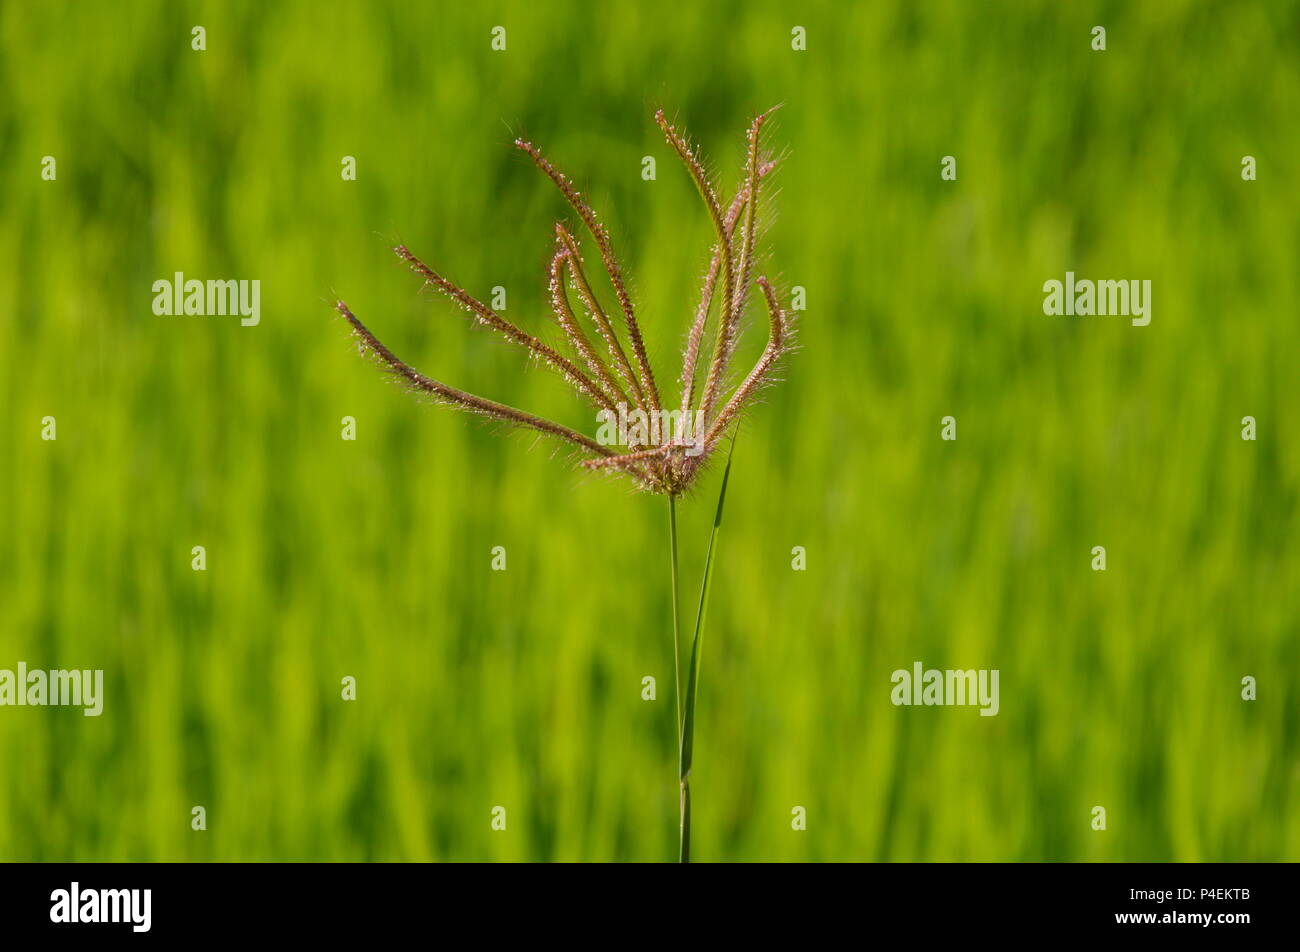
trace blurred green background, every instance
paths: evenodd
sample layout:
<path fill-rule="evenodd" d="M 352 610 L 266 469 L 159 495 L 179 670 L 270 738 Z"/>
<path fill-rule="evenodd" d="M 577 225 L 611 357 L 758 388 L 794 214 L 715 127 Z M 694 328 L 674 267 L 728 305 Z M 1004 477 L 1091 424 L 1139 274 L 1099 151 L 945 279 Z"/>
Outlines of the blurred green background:
<path fill-rule="evenodd" d="M 661 860 L 675 857 L 676 813 L 665 501 L 576 470 L 535 441 L 408 398 L 360 359 L 329 304 L 336 293 L 397 353 L 433 377 L 594 432 L 594 419 L 564 386 L 426 291 L 386 249 L 396 238 L 482 298 L 506 286 L 509 317 L 554 340 L 542 278 L 563 200 L 509 142 L 532 136 L 592 197 L 625 260 L 660 381 L 672 384 L 710 243 L 709 221 L 650 118 L 659 105 L 686 124 L 730 195 L 738 179 L 748 117 L 784 101 L 768 142 L 786 154 L 761 272 L 808 291 L 798 351 L 738 439 L 704 658 L 696 758 L 694 856 L 701 860 L 1300 860 L 1297 310 L 1300 11 L 1296 4 L 1166 3 L 575 4 L 132 3 L 8 3 L 0 7 L 0 665 L 105 669 L 105 713 L 96 720 L 70 708 L 0 708 L 0 859 L 14 860 Z M 919 660 L 934 668 L 999 668 L 1002 712 L 892 706 L 890 672 Z M 1071 270 L 1087 278 L 1150 278 L 1153 322 L 1044 316 L 1042 284 Z M 173 275 L 261 280 L 261 322 L 153 315 L 151 283 Z M 681 506 L 685 606 L 693 605 L 720 467 Z M 940 181 L 942 156 L 958 158 L 958 181 Z M 1107 547 L 1108 571 L 1090 571 L 1092 546 Z M 1240 179 L 1242 155 L 1257 157 L 1258 181 Z M 952 414 L 959 440 L 940 441 L 940 417 Z M 1089 48 L 1094 24 L 1108 27 L 1106 52 Z M 191 806 L 207 808 L 208 830 L 190 830 Z M 508 571 L 490 571 L 492 547 L 506 547 Z M 190 570 L 194 545 L 207 547 L 207 572 Z M 1092 806 L 1107 807 L 1108 830 L 1091 830 Z M 791 807 L 807 808 L 807 831 L 791 831 Z M 760 317 L 739 364 L 763 346 Z M 1258 419 L 1258 441 L 1240 439 L 1244 415 Z M 57 181 L 41 181 L 42 156 L 57 158 Z M 357 181 L 341 180 L 342 156 L 357 157 Z M 791 547 L 806 547 L 807 571 L 791 571 Z M 340 700 L 342 677 L 357 678 L 358 700 Z M 490 50 L 494 25 L 507 27 L 507 51 Z M 1258 701 L 1240 699 L 1245 675 L 1258 678 Z M 640 699 L 644 676 L 658 677 L 658 700 Z M 657 157 L 658 180 L 641 179 L 642 156 Z M 357 418 L 356 442 L 339 438 L 344 415 Z M 40 439 L 42 417 L 57 418 L 57 441 Z M 192 26 L 206 27 L 207 51 L 191 50 Z M 507 807 L 507 831 L 490 830 L 495 805 Z M 793 26 L 807 28 L 807 51 L 791 50 Z"/>

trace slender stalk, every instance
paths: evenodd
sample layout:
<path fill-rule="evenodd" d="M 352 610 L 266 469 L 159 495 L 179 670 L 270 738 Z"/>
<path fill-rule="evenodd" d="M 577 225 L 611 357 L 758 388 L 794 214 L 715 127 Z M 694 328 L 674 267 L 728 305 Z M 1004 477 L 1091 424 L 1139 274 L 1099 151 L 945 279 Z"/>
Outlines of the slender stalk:
<path fill-rule="evenodd" d="M 690 863 L 690 852 L 691 799 L 689 777 L 693 762 L 693 744 L 700 652 L 713 571 L 715 546 L 722 518 L 735 441 L 733 437 L 722 481 L 713 525 L 710 533 L 689 664 L 688 680 L 679 749 L 680 819 L 679 863 Z"/>
<path fill-rule="evenodd" d="M 670 533 L 670 555 L 674 659 L 674 702 L 676 721 L 676 730 L 679 747 L 679 762 L 682 725 L 682 705 L 680 655 L 681 629 L 679 610 L 679 571 L 676 508 L 676 495 L 668 494 Z"/>

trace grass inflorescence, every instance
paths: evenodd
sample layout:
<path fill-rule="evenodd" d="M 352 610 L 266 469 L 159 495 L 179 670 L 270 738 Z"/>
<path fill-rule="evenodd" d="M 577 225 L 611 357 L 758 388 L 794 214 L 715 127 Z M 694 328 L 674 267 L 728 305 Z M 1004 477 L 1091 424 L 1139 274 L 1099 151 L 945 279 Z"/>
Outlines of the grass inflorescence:
<path fill-rule="evenodd" d="M 429 285 L 451 298 L 480 323 L 528 350 L 535 359 L 562 377 L 607 421 L 632 408 L 650 425 L 636 432 L 621 450 L 553 421 L 455 388 L 424 375 L 399 359 L 339 300 L 335 308 L 348 320 L 362 349 L 412 389 L 459 408 L 551 437 L 582 453 L 582 466 L 629 475 L 643 489 L 668 496 L 675 698 L 680 794 L 679 861 L 690 862 L 691 778 L 700 653 L 717 540 L 731 467 L 729 452 L 709 541 L 683 686 L 676 503 L 729 432 L 742 417 L 791 345 L 791 323 L 766 276 L 754 278 L 758 211 L 763 183 L 777 164 L 760 153 L 761 132 L 773 109 L 758 115 L 748 129 L 743 181 L 726 208 L 691 145 L 659 110 L 654 118 L 691 176 L 714 226 L 715 243 L 687 337 L 680 378 L 681 398 L 676 414 L 666 411 L 622 269 L 604 225 L 569 178 L 555 167 L 533 143 L 520 139 L 515 143 L 559 189 L 589 234 L 616 298 L 616 311 L 603 306 L 585 270 L 581 244 L 564 222 L 555 223 L 555 250 L 547 269 L 548 297 L 554 317 L 574 352 L 572 360 L 510 321 L 425 264 L 402 244 L 393 250 Z M 769 315 L 768 343 L 749 372 L 727 393 L 728 375 L 741 333 L 742 316 L 756 283 Z M 701 387 L 699 369 L 710 317 L 716 311 L 714 339 Z M 572 290 L 600 343 L 593 339 L 573 308 Z M 624 331 L 621 336 L 609 314 L 618 314 Z"/>

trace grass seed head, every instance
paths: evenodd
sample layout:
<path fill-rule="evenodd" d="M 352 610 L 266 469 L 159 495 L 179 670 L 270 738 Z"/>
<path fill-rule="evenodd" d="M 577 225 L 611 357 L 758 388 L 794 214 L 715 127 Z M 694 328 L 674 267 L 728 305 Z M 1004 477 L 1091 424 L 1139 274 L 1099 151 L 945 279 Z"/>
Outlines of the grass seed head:
<path fill-rule="evenodd" d="M 613 289 L 622 325 L 621 335 L 585 274 L 580 242 L 561 222 L 556 225 L 556 247 L 547 272 L 548 297 L 556 320 L 576 357 L 588 370 L 502 316 L 429 267 L 402 244 L 393 249 L 425 283 L 452 299 L 478 323 L 526 349 L 543 365 L 554 371 L 598 411 L 599 419 L 615 421 L 638 415 L 647 438 L 615 449 L 566 426 L 457 389 L 426 376 L 400 360 L 339 300 L 335 308 L 350 324 L 360 347 L 412 390 L 452 406 L 553 438 L 578 453 L 585 468 L 623 473 L 647 491 L 676 496 L 687 490 L 715 450 L 755 401 L 792 345 L 791 323 L 767 277 L 752 278 L 763 181 L 777 165 L 761 153 L 761 131 L 772 109 L 755 118 L 748 129 L 744 176 L 735 196 L 725 208 L 688 139 L 667 121 L 661 109 L 654 118 L 694 182 L 715 230 L 714 248 L 684 348 L 679 410 L 665 411 L 621 267 L 605 227 L 571 181 L 531 143 L 517 139 L 516 144 L 558 188 L 588 232 Z M 742 316 L 756 282 L 769 315 L 768 343 L 747 376 L 724 398 L 730 364 L 742 331 Z M 697 378 L 703 342 L 714 314 L 714 344 L 701 390 Z M 593 342 L 570 302 L 570 286 L 603 346 Z"/>

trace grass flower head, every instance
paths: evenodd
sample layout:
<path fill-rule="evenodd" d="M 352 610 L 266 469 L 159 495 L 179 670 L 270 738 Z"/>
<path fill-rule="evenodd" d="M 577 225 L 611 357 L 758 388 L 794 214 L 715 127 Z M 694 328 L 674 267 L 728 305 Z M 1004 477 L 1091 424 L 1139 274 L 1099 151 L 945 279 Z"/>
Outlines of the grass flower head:
<path fill-rule="evenodd" d="M 566 355 L 514 324 L 421 261 L 403 244 L 393 249 L 424 282 L 458 303 L 476 321 L 529 351 L 534 359 L 558 374 L 596 409 L 599 421 L 633 418 L 642 422 L 628 443 L 617 447 L 542 417 L 458 389 L 427 376 L 402 361 L 370 331 L 341 299 L 334 307 L 348 320 L 361 348 L 411 389 L 444 403 L 550 437 L 578 452 L 585 467 L 625 474 L 646 490 L 676 497 L 689 487 L 722 440 L 753 404 L 791 344 L 791 323 L 766 276 L 754 278 L 759 207 L 764 181 L 777 164 L 761 154 L 759 136 L 773 109 L 755 117 L 748 130 L 744 180 L 725 208 L 690 143 L 659 111 L 654 119 L 691 176 L 713 224 L 716 240 L 684 349 L 679 404 L 667 407 L 649 358 L 624 275 L 604 226 L 569 178 L 559 170 L 530 142 L 520 139 L 515 143 L 559 189 L 577 216 L 614 291 L 615 307 L 606 308 L 587 275 L 584 252 L 574 232 L 562 221 L 555 224 L 555 248 L 547 274 L 550 306 L 573 353 Z M 757 283 L 769 317 L 768 344 L 747 374 L 729 389 L 730 371 L 742 328 L 742 316 Z M 713 344 L 704 358 L 711 316 Z"/>

